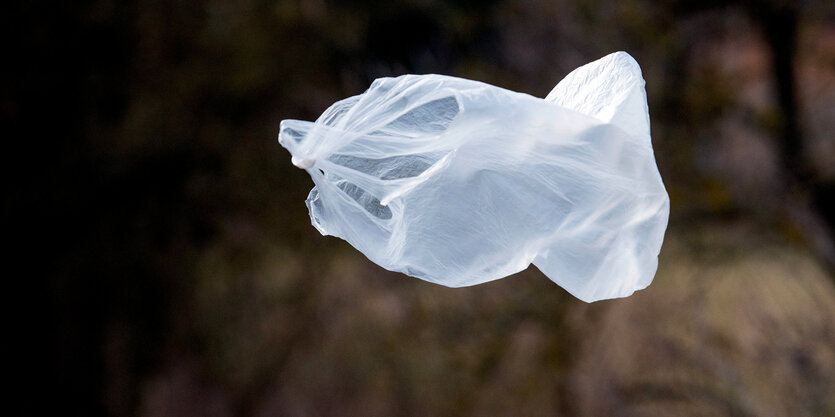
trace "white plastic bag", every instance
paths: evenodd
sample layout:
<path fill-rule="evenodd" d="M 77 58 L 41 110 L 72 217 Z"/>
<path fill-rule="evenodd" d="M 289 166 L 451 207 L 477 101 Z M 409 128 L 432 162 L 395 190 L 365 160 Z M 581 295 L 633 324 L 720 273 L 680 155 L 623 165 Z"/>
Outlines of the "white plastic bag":
<path fill-rule="evenodd" d="M 626 296 L 651 284 L 669 215 L 669 200 L 654 160 L 644 82 L 638 64 L 625 52 L 617 52 L 572 71 L 544 100 L 475 81 L 440 75 L 410 75 L 376 80 L 365 93 L 335 103 L 315 122 L 283 120 L 278 141 L 291 152 L 293 164 L 308 171 L 316 185 L 307 200 L 312 223 L 322 234 L 341 237 L 383 268 L 451 287 L 467 286 L 498 279 L 536 265 L 544 274 L 584 302 Z"/>

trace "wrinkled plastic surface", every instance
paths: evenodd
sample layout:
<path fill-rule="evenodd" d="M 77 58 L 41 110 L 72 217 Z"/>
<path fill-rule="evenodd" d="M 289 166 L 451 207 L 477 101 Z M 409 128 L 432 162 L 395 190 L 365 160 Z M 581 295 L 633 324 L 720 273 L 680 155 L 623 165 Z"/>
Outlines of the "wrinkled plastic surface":
<path fill-rule="evenodd" d="M 572 71 L 544 100 L 472 80 L 438 75 L 410 75 L 376 80 L 365 93 L 335 103 L 314 122 L 283 120 L 278 141 L 291 152 L 293 163 L 308 172 L 316 184 L 306 201 L 313 224 L 322 234 L 341 237 L 383 268 L 451 287 L 467 286 L 498 279 L 536 265 L 544 274 L 584 302 L 626 296 L 651 284 L 669 215 L 669 199 L 656 166 L 650 138 L 649 116 L 643 79 L 638 64 L 626 52 L 617 52 Z"/>

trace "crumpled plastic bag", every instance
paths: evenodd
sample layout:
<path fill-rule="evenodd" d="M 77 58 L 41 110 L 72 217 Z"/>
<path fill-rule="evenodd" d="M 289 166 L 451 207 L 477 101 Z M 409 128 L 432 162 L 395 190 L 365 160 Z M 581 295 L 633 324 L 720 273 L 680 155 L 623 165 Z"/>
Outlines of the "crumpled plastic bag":
<path fill-rule="evenodd" d="M 365 93 L 335 103 L 314 122 L 283 120 L 278 141 L 292 153 L 292 162 L 309 173 L 315 184 L 306 202 L 313 226 L 323 234 L 341 237 L 382 267 L 450 287 L 468 286 L 498 279 L 526 269 L 531 263 L 572 294 L 585 302 L 626 296 L 651 284 L 669 215 L 669 199 L 654 161 L 644 81 L 638 63 L 626 52 L 617 52 L 572 71 L 544 100 L 472 80 L 440 75 L 410 75 L 377 79 Z"/>

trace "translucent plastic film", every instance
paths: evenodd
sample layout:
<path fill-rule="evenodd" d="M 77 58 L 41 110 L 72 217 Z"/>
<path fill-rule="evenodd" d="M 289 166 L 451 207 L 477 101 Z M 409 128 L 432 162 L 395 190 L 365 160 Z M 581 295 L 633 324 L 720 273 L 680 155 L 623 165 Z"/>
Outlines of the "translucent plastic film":
<path fill-rule="evenodd" d="M 376 80 L 365 93 L 335 103 L 314 122 L 283 120 L 278 141 L 291 152 L 293 164 L 308 171 L 315 184 L 306 202 L 314 225 L 322 234 L 341 237 L 383 268 L 451 287 L 468 286 L 504 277 L 535 265 L 552 280 L 583 301 L 623 297 L 652 283 L 669 213 L 669 199 L 656 166 L 651 141 L 648 109 L 641 69 L 628 53 L 617 52 L 572 71 L 544 100 L 472 80 L 439 75 L 410 75 Z"/>

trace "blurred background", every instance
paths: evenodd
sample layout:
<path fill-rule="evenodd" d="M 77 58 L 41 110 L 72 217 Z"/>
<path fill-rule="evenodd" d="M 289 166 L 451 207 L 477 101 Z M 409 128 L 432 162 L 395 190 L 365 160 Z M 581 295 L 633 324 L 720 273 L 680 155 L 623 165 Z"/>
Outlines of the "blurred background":
<path fill-rule="evenodd" d="M 835 27 L 835 3 L 830 1 L 466 0 L 447 1 L 213 0 L 86 0 L 67 2 L 32 0 L 0 5 L 0 37 L 6 58 L 0 79 L 3 149 L 6 323 L 12 415 L 35 415 L 58 406 L 64 416 L 316 416 L 651 415 L 835 416 Z M 380 269 L 340 239 L 320 236 L 311 225 L 303 202 L 313 183 L 276 141 L 281 119 L 314 119 L 334 101 L 363 92 L 374 78 L 407 73 L 441 73 L 474 79 L 541 97 L 572 69 L 617 50 L 627 50 L 641 64 L 647 84 L 656 159 L 672 200 L 672 215 L 654 284 L 629 298 L 586 304 L 571 297 L 534 268 L 502 280 L 470 288 L 448 289 Z"/>

